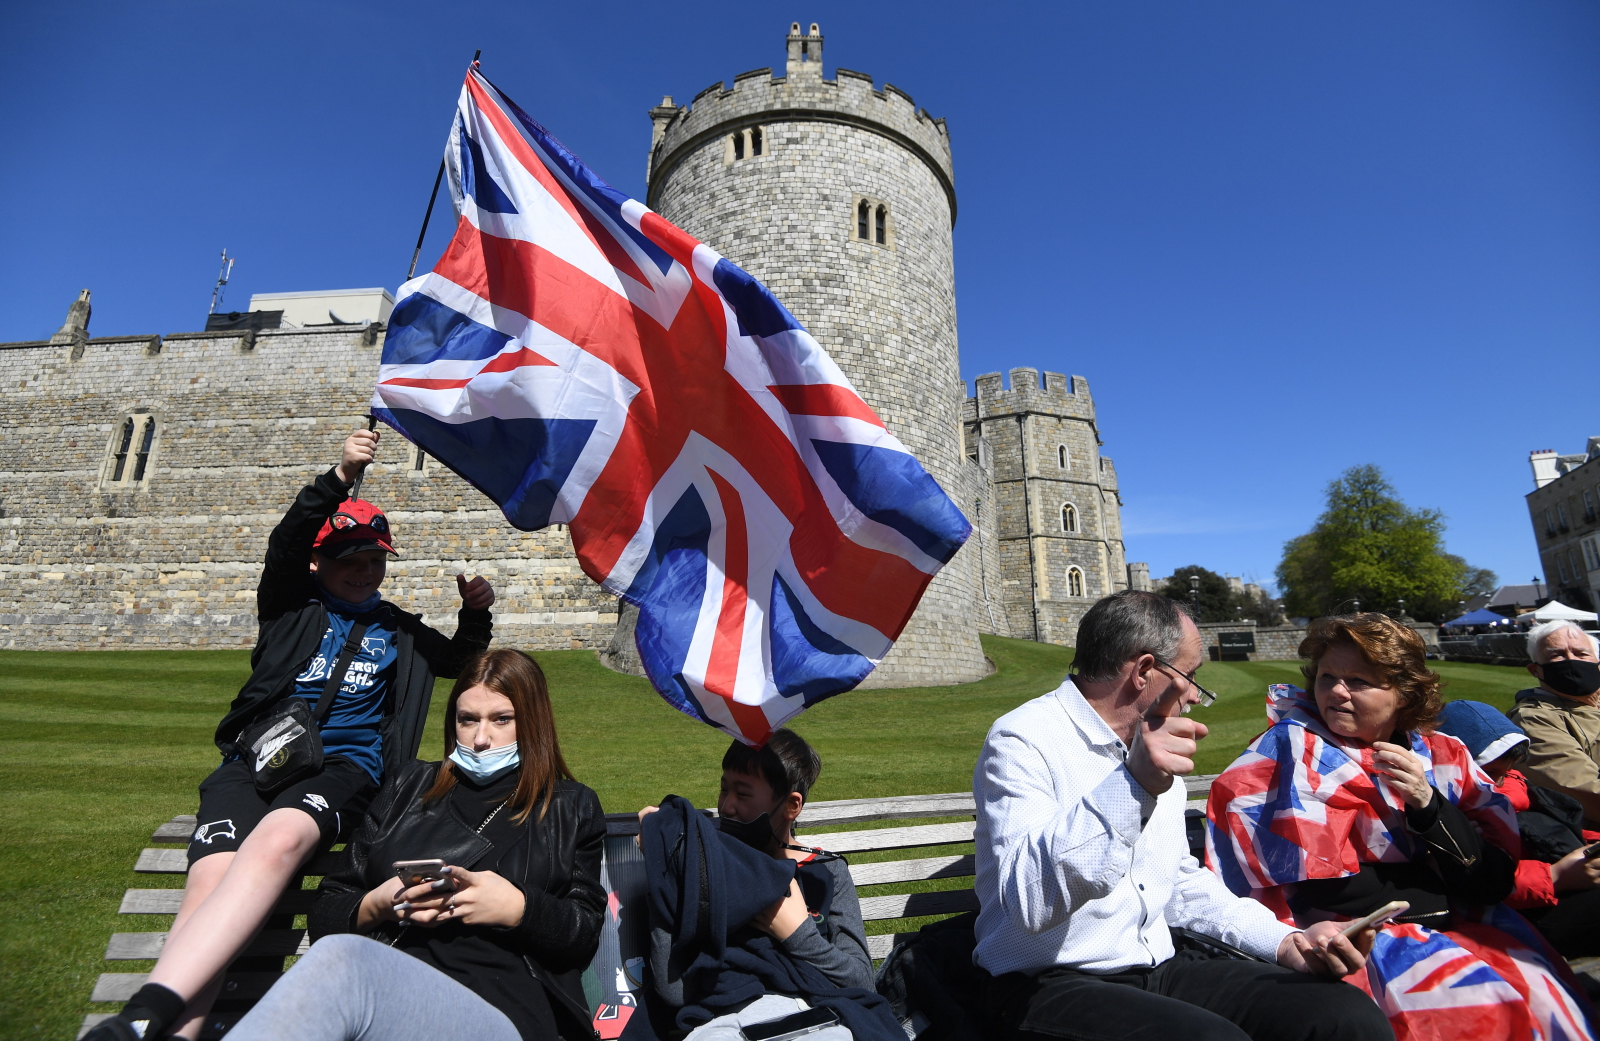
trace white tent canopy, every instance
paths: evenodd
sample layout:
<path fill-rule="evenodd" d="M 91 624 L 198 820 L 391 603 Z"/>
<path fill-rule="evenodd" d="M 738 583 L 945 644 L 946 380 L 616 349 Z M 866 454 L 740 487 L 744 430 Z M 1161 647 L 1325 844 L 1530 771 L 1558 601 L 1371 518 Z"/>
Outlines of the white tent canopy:
<path fill-rule="evenodd" d="M 1584 611 L 1569 607 L 1557 601 L 1552 600 L 1534 612 L 1532 618 L 1537 623 L 1556 621 L 1596 622 L 1600 616 L 1593 612 Z"/>

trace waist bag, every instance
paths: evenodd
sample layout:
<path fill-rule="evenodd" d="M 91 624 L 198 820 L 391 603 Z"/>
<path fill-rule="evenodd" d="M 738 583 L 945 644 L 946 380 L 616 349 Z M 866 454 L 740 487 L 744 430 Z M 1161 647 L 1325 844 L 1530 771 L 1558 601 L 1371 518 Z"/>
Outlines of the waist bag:
<path fill-rule="evenodd" d="M 353 626 L 330 673 L 314 713 L 304 698 L 291 696 L 284 705 L 264 720 L 246 729 L 239 741 L 259 792 L 270 795 L 296 782 L 319 773 L 324 766 L 324 751 L 319 729 L 328 718 L 350 664 L 361 645 L 368 624 L 358 623 Z"/>

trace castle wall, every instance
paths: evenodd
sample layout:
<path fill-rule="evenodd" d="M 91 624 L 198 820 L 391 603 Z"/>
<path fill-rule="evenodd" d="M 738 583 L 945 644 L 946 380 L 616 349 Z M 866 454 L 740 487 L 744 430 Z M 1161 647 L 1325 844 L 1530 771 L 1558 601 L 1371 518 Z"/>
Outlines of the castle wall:
<path fill-rule="evenodd" d="M 255 639 L 255 593 L 267 535 L 300 487 L 337 461 L 342 438 L 362 422 L 381 352 L 357 327 L 330 331 L 262 330 L 251 340 L 232 332 L 90 339 L 75 361 L 72 347 L 44 343 L 0 348 L 0 430 L 0 647 L 60 649 L 151 646 L 240 647 Z M 516 647 L 602 647 L 615 621 L 615 601 L 579 570 L 564 530 L 518 533 L 484 496 L 430 460 L 422 472 L 409 469 L 410 446 L 392 432 L 380 443 L 379 462 L 370 468 L 362 495 L 384 507 L 392 523 L 401 559 L 391 563 L 384 591 L 391 600 L 451 632 L 459 603 L 453 575 L 482 573 L 496 585 L 496 639 Z M 105 487 L 113 471 L 111 444 L 127 415 L 154 415 L 158 429 L 144 480 Z"/>
<path fill-rule="evenodd" d="M 730 91 L 718 84 L 702 92 L 688 110 L 665 104 L 657 109 L 649 196 L 650 206 L 764 282 L 826 349 L 858 391 L 971 520 L 978 493 L 964 480 L 959 411 L 965 395 L 957 350 L 952 228 L 954 218 L 948 140 L 941 122 L 928 118 L 900 91 L 873 91 L 871 78 L 841 70 L 834 81 L 823 80 L 820 61 L 789 61 L 786 78 L 773 78 L 765 69 L 739 76 Z M 935 578 L 900 640 L 863 686 L 958 683 L 980 678 L 988 670 L 978 639 L 981 577 L 975 536 Z M 856 208 L 864 198 L 888 208 L 887 242 L 860 239 Z M 754 125 L 762 129 L 763 154 L 734 159 L 729 135 Z M 820 54 L 820 35 L 803 39 Z"/>

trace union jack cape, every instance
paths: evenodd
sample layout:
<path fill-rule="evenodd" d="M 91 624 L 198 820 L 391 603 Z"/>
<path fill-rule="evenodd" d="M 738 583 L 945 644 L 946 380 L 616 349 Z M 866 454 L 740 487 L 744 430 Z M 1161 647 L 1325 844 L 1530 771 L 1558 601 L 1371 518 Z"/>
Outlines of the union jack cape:
<path fill-rule="evenodd" d="M 1374 769 L 1371 748 L 1345 742 L 1324 725 L 1312 700 L 1295 686 L 1273 685 L 1268 692 L 1268 716 L 1272 724 L 1212 785 L 1208 801 L 1207 860 L 1232 891 L 1265 903 L 1285 923 L 1305 926 L 1327 917 L 1297 895 L 1296 882 L 1355 875 L 1365 863 L 1407 863 L 1428 853 L 1404 822 L 1405 804 Z M 1595 1037 L 1590 1007 L 1563 960 L 1525 919 L 1502 904 L 1452 907 L 1452 926 L 1443 932 L 1410 923 L 1390 923 L 1379 931 L 1365 969 L 1346 980 L 1371 994 L 1389 1018 L 1398 1040 L 1491 1038 L 1527 1041 L 1589 1041 Z M 1458 739 L 1443 733 L 1410 732 L 1410 749 L 1425 761 L 1430 784 L 1465 813 L 1487 840 L 1516 858 L 1521 848 L 1514 812 Z"/>
<path fill-rule="evenodd" d="M 859 684 L 897 639 L 931 579 L 965 542 L 971 527 L 949 498 L 859 396 L 822 348 L 759 281 L 644 206 L 607 185 L 473 67 L 466 77 L 445 152 L 457 222 L 454 238 L 432 271 L 402 286 L 385 341 L 372 412 L 497 502 L 509 522 L 523 531 L 567 523 L 578 560 L 591 579 L 639 608 L 635 640 L 651 682 L 670 704 L 755 746 L 805 706 Z"/>

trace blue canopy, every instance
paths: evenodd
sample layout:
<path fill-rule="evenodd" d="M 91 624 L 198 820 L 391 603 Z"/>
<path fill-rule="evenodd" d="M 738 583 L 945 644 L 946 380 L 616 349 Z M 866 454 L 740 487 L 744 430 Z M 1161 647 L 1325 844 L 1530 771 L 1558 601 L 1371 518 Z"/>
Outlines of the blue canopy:
<path fill-rule="evenodd" d="M 1508 621 L 1507 617 L 1486 609 L 1480 609 L 1441 624 L 1448 626 L 1486 625 L 1503 623 Z"/>

